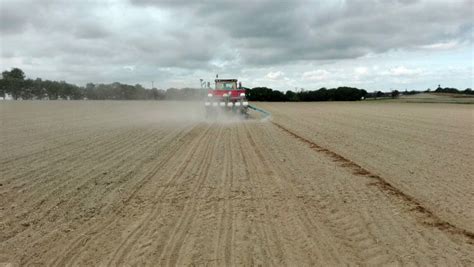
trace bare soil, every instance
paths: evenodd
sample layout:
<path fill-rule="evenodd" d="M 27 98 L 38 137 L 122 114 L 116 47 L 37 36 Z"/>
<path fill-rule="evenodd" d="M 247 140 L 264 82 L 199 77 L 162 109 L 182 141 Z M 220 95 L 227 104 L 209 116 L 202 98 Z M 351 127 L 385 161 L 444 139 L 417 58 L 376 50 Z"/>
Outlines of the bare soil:
<path fill-rule="evenodd" d="M 256 103 L 273 113 L 271 119 L 205 121 L 200 103 L 182 102 L 103 102 L 98 101 L 64 102 L 25 102 L 0 102 L 0 262 L 24 265 L 220 265 L 376 265 L 395 264 L 472 266 L 474 262 L 473 210 L 474 204 L 473 165 L 473 106 L 460 105 L 380 103 Z"/>

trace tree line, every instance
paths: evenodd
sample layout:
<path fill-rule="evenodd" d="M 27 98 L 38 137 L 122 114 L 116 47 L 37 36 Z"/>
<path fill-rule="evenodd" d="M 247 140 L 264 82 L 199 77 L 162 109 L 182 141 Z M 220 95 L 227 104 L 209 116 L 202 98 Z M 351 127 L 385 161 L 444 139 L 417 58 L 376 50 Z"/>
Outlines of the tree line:
<path fill-rule="evenodd" d="M 39 78 L 33 79 L 26 78 L 24 72 L 18 68 L 14 68 L 9 71 L 3 71 L 0 81 L 0 97 L 4 97 L 9 94 L 13 99 L 44 99 L 55 100 L 59 99 L 78 100 L 88 99 L 91 100 L 193 100 L 200 99 L 206 95 L 207 91 L 202 89 L 186 88 L 181 89 L 171 88 L 164 90 L 155 88 L 151 89 L 147 89 L 139 84 L 133 85 L 123 84 L 116 82 L 109 84 L 97 84 L 89 83 L 84 86 L 79 86 L 62 81 L 43 80 Z M 352 101 L 359 100 L 370 97 L 397 97 L 401 93 L 396 90 L 389 93 L 384 93 L 380 91 L 369 93 L 365 90 L 351 87 L 325 88 L 309 91 L 304 90 L 297 92 L 288 90 L 284 93 L 280 91 L 265 87 L 257 87 L 253 88 L 245 88 L 248 100 L 253 101 Z M 463 91 L 453 88 L 442 88 L 439 86 L 434 92 L 439 93 L 454 93 L 473 94 L 473 91 L 469 88 Z M 422 91 L 406 91 L 401 94 L 414 94 L 419 93 Z"/>
<path fill-rule="evenodd" d="M 97 84 L 89 83 L 82 87 L 62 81 L 43 80 L 39 78 L 35 79 L 26 79 L 23 71 L 17 67 L 9 71 L 3 71 L 0 81 L 0 97 L 4 98 L 8 93 L 14 100 L 21 99 L 25 100 L 36 99 L 40 99 L 59 100 L 57 99 L 80 100 L 86 99 L 93 100 L 187 100 L 199 99 L 207 94 L 207 90 L 187 88 L 180 89 L 172 88 L 165 90 L 155 88 L 151 89 L 145 89 L 141 84 L 131 85 L 116 82 L 109 84 Z"/>
<path fill-rule="evenodd" d="M 474 95 L 474 91 L 470 88 L 466 88 L 465 90 L 459 90 L 455 88 L 448 88 L 450 87 L 443 88 L 439 86 L 436 90 L 432 91 L 428 89 L 424 91 L 411 90 L 411 91 L 406 90 L 401 92 L 397 90 L 393 90 L 390 92 L 375 91 L 369 93 L 364 89 L 349 87 L 341 87 L 329 89 L 323 88 L 317 89 L 319 90 L 307 91 L 303 90 L 298 92 L 290 91 L 283 92 L 264 87 L 259 87 L 251 89 L 247 89 L 246 92 L 247 98 L 251 101 L 273 101 L 277 102 L 308 101 L 354 101 L 369 98 L 397 98 L 401 95 L 412 95 L 422 93 L 440 93 L 461 94 Z"/>
<path fill-rule="evenodd" d="M 462 91 L 455 88 L 448 88 L 450 87 L 443 88 L 439 85 L 437 89 L 433 92 L 440 93 L 446 93 L 457 94 L 461 94 L 474 95 L 474 91 L 470 88 L 466 88 L 466 89 Z"/>
<path fill-rule="evenodd" d="M 248 89 L 246 91 L 247 98 L 251 101 L 281 101 L 279 102 L 288 101 L 351 101 L 360 100 L 367 95 L 367 90 L 361 89 L 350 87 L 341 87 L 329 89 L 324 88 L 318 89 L 320 90 L 294 92 L 289 90 L 284 93 L 280 91 L 269 88 L 263 87 L 256 87 L 258 88 Z"/>

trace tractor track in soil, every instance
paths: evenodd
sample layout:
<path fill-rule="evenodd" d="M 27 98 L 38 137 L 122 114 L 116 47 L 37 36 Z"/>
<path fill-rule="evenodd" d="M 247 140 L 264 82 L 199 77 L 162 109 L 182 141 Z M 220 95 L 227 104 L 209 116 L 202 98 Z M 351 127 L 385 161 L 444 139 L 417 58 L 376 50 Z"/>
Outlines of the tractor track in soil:
<path fill-rule="evenodd" d="M 312 138 L 299 125 L 290 123 L 285 116 L 272 111 L 272 121 L 251 120 L 227 123 L 203 121 L 181 111 L 191 106 L 173 102 L 131 102 L 122 103 L 76 103 L 73 122 L 67 122 L 72 113 L 64 103 L 33 106 L 23 102 L 2 118 L 10 128 L 2 141 L 8 147 L 0 157 L 0 216 L 0 263 L 58 266 L 99 265 L 103 266 L 142 265 L 154 266 L 211 265 L 219 266 L 246 265 L 304 265 L 411 265 L 472 266 L 474 262 L 472 233 L 457 224 L 456 217 L 449 221 L 438 215 L 436 210 L 411 190 L 409 194 L 377 171 L 359 164 L 359 160 Z M 30 113 L 36 114 L 38 123 L 22 124 L 17 118 L 27 118 Z M 411 119 L 432 127 L 427 117 L 416 117 Z M 328 125 L 326 130 L 331 131 L 331 125 L 347 125 L 341 120 Z M 51 142 L 57 136 L 63 146 Z M 125 116 L 130 122 L 120 121 L 119 116 Z M 15 129 L 22 129 L 21 133 L 14 135 Z M 69 143 L 65 137 L 73 132 Z M 386 123 L 396 124 L 398 120 L 394 119 Z M 40 138 L 49 133 L 48 139 Z M 19 140 L 30 140 L 23 144 Z"/>
<path fill-rule="evenodd" d="M 430 210 L 413 197 L 405 193 L 388 182 L 388 180 L 383 178 L 378 175 L 373 173 L 347 158 L 335 152 L 321 146 L 301 136 L 279 124 L 272 121 L 272 123 L 280 129 L 299 140 L 309 145 L 310 148 L 317 152 L 323 153 L 331 158 L 341 166 L 350 169 L 354 175 L 368 177 L 374 179 L 374 182 L 370 183 L 370 185 L 376 186 L 382 190 L 405 201 L 410 206 L 410 210 L 418 213 L 422 218 L 421 222 L 425 224 L 453 234 L 461 235 L 467 238 L 470 244 L 474 244 L 474 233 L 456 226 L 451 223 L 440 218 Z"/>
<path fill-rule="evenodd" d="M 53 262 L 53 265 L 63 266 L 69 263 L 74 262 L 76 256 L 80 255 L 76 252 L 79 250 L 78 246 L 83 246 L 93 235 L 98 234 L 102 234 L 101 232 L 111 225 L 111 224 L 115 223 L 118 218 L 112 216 L 108 221 L 104 222 L 99 222 L 99 224 L 94 226 L 85 233 L 89 233 L 87 237 L 82 237 L 72 243 L 72 246 L 65 250 L 65 254 L 61 255 L 58 262 Z M 131 194 L 126 198 L 122 200 L 122 204 L 119 209 L 114 211 L 115 214 L 119 214 L 122 213 L 124 208 L 126 208 L 128 203 L 134 198 L 136 193 L 149 181 L 150 181 L 159 170 L 172 160 L 172 154 L 170 154 L 157 165 L 153 167 L 151 171 L 147 173 L 141 181 L 136 185 L 134 189 L 130 190 Z M 169 188 L 165 185 L 172 183 L 172 179 L 165 183 L 164 189 Z M 186 161 L 189 163 L 189 160 Z"/>

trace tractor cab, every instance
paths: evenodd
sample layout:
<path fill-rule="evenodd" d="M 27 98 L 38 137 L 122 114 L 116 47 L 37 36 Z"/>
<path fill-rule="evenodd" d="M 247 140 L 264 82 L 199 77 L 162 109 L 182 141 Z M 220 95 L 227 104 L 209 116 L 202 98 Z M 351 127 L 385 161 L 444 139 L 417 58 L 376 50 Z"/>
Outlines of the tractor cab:
<path fill-rule="evenodd" d="M 216 79 L 215 82 L 215 89 L 213 90 L 209 90 L 209 93 L 215 96 L 216 97 L 220 97 L 227 96 L 231 98 L 229 99 L 235 99 L 239 98 L 244 94 L 245 96 L 245 89 L 241 89 L 241 84 L 237 85 L 237 79 Z"/>
<path fill-rule="evenodd" d="M 237 80 L 235 79 L 216 79 L 215 82 L 215 89 L 218 90 L 236 90 L 237 88 Z"/>

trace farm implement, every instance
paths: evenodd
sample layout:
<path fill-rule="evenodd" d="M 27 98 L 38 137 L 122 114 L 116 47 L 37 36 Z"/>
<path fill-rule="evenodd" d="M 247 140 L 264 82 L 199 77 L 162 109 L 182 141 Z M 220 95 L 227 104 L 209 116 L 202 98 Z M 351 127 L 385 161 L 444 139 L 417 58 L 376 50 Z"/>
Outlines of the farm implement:
<path fill-rule="evenodd" d="M 246 98 L 245 91 L 242 87 L 241 82 L 237 83 L 237 79 L 215 79 L 215 88 L 213 89 L 209 88 L 205 104 L 206 112 L 206 117 L 209 118 L 217 117 L 220 114 L 235 114 L 240 115 L 246 118 L 248 117 L 248 112 L 249 104 Z"/>

